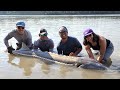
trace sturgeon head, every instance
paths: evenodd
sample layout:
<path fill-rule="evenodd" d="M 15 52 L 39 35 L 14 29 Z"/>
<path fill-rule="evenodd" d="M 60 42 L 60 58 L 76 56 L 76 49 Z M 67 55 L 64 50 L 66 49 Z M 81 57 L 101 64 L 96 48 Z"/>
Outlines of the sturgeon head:
<path fill-rule="evenodd" d="M 81 68 L 88 69 L 101 70 L 106 70 L 108 68 L 106 66 L 98 62 L 97 60 L 88 58 L 82 57 L 79 61 L 77 65 L 81 67 Z"/>
<path fill-rule="evenodd" d="M 90 62 L 83 64 L 79 67 L 86 69 L 90 69 L 99 70 L 106 70 L 107 68 L 107 67 L 100 63 Z"/>

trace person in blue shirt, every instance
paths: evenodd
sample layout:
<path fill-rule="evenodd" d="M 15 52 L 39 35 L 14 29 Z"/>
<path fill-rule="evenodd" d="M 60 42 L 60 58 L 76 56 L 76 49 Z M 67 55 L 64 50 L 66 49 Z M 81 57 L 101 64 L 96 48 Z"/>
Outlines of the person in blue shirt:
<path fill-rule="evenodd" d="M 82 45 L 81 44 L 78 40 L 78 39 L 74 37 L 68 36 L 68 31 L 66 27 L 64 26 L 62 26 L 59 30 L 59 34 L 61 38 L 61 39 L 57 47 L 58 54 L 61 54 L 69 56 L 76 56 L 80 53 L 82 49 Z"/>

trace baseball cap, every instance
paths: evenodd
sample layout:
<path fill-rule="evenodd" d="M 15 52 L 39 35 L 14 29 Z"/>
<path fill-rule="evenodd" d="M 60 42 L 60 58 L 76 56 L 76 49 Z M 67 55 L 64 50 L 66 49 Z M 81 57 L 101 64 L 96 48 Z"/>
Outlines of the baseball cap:
<path fill-rule="evenodd" d="M 17 26 L 25 27 L 25 23 L 23 22 L 17 22 L 16 25 Z"/>
<path fill-rule="evenodd" d="M 45 29 L 40 29 L 39 37 L 40 36 L 47 36 L 47 30 Z"/>
<path fill-rule="evenodd" d="M 93 30 L 89 28 L 90 29 L 86 29 L 83 34 L 85 35 L 83 36 L 87 36 L 93 33 Z"/>

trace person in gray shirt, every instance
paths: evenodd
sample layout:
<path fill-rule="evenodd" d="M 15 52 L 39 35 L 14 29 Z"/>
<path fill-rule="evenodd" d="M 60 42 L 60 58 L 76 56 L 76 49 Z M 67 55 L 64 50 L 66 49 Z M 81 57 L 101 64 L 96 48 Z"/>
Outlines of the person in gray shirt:
<path fill-rule="evenodd" d="M 16 25 L 16 29 L 15 29 L 8 33 L 6 37 L 4 39 L 4 43 L 6 46 L 8 50 L 8 54 L 9 52 L 11 55 L 12 51 L 12 50 L 16 50 L 11 46 L 9 45 L 8 40 L 12 38 L 13 36 L 18 42 L 17 44 L 16 42 L 17 48 L 18 51 L 22 46 L 22 42 L 26 44 L 31 50 L 32 48 L 32 44 L 33 46 L 32 41 L 32 37 L 31 33 L 27 30 L 25 28 L 25 23 L 23 22 L 17 22 Z"/>
<path fill-rule="evenodd" d="M 53 40 L 47 37 L 48 33 L 47 34 L 47 30 L 42 28 L 40 31 L 39 36 L 40 38 L 36 41 L 34 41 L 33 49 L 36 50 L 40 49 L 40 50 L 44 52 L 44 51 L 53 52 L 54 44 Z"/>

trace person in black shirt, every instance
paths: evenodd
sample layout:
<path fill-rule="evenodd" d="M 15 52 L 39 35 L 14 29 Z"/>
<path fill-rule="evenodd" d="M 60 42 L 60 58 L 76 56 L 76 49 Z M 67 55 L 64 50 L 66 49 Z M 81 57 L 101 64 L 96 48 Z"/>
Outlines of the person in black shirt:
<path fill-rule="evenodd" d="M 93 54 L 90 48 L 94 49 L 92 50 L 97 50 L 101 53 L 100 54 L 97 59 L 100 63 L 104 63 L 105 64 L 109 59 L 110 61 L 110 57 L 114 50 L 114 47 L 111 41 L 107 39 L 102 36 L 95 34 L 92 29 L 86 29 L 83 34 L 84 34 L 84 39 L 83 43 L 87 52 L 89 56 L 89 58 L 95 59 Z"/>

